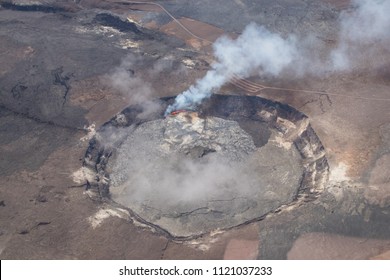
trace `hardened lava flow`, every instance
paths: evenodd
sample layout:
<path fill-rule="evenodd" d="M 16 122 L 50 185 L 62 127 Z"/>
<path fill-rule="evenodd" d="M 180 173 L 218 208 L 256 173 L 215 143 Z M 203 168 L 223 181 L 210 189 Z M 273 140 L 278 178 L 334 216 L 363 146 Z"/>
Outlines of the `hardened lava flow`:
<path fill-rule="evenodd" d="M 216 94 L 207 100 L 194 111 L 186 110 L 176 111 L 164 118 L 165 109 L 174 102 L 174 97 L 160 99 L 153 103 L 130 106 L 101 127 L 97 134 L 91 141 L 85 156 L 84 167 L 94 174 L 94 179 L 88 182 L 89 192 L 94 198 L 111 203 L 117 207 L 125 208 L 139 221 L 153 227 L 176 239 L 188 239 L 219 229 L 227 229 L 261 219 L 287 205 L 314 199 L 322 192 L 328 177 L 328 165 L 321 142 L 311 127 L 306 116 L 290 106 L 258 97 L 248 96 L 230 96 Z"/>

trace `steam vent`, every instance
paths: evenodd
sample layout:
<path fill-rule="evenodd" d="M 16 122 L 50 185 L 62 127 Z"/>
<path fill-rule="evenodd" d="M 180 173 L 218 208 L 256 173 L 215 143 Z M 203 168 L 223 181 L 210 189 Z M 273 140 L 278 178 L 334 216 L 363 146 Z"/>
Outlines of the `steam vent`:
<path fill-rule="evenodd" d="M 257 97 L 214 95 L 194 111 L 179 111 L 164 118 L 164 110 L 174 101 L 174 97 L 160 99 L 157 104 L 142 104 L 129 107 L 103 126 L 95 138 L 91 140 L 84 162 L 85 167 L 96 173 L 94 181 L 90 182 L 90 189 L 97 199 L 103 199 L 119 207 L 129 210 L 138 221 L 153 227 L 175 238 L 191 238 L 219 229 L 227 229 L 243 224 L 262 219 L 268 214 L 304 199 L 315 199 L 322 190 L 328 176 L 328 166 L 322 144 L 311 127 L 307 117 L 290 106 Z"/>

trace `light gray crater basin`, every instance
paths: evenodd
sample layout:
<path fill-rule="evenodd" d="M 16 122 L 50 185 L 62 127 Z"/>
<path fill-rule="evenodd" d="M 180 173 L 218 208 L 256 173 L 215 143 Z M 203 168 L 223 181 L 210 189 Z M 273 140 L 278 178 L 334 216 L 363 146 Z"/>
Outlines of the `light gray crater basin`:
<path fill-rule="evenodd" d="M 144 220 L 160 227 L 177 237 L 191 237 L 215 230 L 230 228 L 260 218 L 284 205 L 292 202 L 296 197 L 302 179 L 303 169 L 301 156 L 293 143 L 283 138 L 281 133 L 261 126 L 266 138 L 261 146 L 254 144 L 259 142 L 236 121 L 209 116 L 201 118 L 194 112 L 183 112 L 176 115 L 143 123 L 134 129 L 129 128 L 129 132 L 108 163 L 107 170 L 110 175 L 110 190 L 111 198 L 118 203 L 129 208 Z"/>

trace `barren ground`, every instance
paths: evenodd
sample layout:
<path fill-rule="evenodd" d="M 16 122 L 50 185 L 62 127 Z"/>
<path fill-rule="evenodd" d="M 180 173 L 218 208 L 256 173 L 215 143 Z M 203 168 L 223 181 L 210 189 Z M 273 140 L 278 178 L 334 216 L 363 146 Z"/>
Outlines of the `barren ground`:
<path fill-rule="evenodd" d="M 288 104 L 305 113 L 325 148 L 330 168 L 330 177 L 326 189 L 317 200 L 303 202 L 268 216 L 263 220 L 224 231 L 215 231 L 192 240 L 178 242 L 139 223 L 126 213 L 108 204 L 91 200 L 86 189 L 86 181 L 81 169 L 89 138 L 95 130 L 131 104 L 147 99 L 178 94 L 204 74 L 212 61 L 211 43 L 221 34 L 238 35 L 249 22 L 254 21 L 279 34 L 315 32 L 329 47 L 337 41 L 337 15 L 349 6 L 349 1 L 324 0 L 310 1 L 287 0 L 267 1 L 187 1 L 157 1 L 201 40 L 186 32 L 156 5 L 130 5 L 124 1 L 16 1 L 0 1 L 0 16 L 0 259 L 284 259 L 388 259 L 390 247 L 389 209 L 390 205 L 390 101 L 369 100 L 358 97 L 390 98 L 390 59 L 386 53 L 378 53 L 379 66 L 360 67 L 350 73 L 319 78 L 303 78 L 292 80 L 264 80 L 252 76 L 251 81 L 279 87 L 325 91 L 330 95 L 295 91 L 265 89 L 258 92 L 246 92 L 232 84 L 226 85 L 220 92 L 224 94 L 237 93 L 256 95 Z M 134 91 L 129 94 L 110 86 L 109 77 L 131 55 L 131 63 L 122 67 L 139 79 L 133 85 Z M 41 2 L 48 6 L 27 9 L 11 4 L 22 5 Z M 123 23 L 107 21 L 106 16 L 114 14 L 120 16 Z"/>

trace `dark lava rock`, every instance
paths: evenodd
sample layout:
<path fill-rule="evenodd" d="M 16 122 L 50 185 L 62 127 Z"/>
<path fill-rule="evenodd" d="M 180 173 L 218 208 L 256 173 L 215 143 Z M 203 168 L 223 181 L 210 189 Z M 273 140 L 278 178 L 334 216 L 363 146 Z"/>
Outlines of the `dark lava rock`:
<path fill-rule="evenodd" d="M 123 20 L 117 16 L 112 15 L 107 13 L 102 13 L 95 16 L 95 21 L 101 25 L 111 27 L 117 29 L 118 31 L 125 32 L 133 32 L 137 34 L 141 34 L 141 32 L 134 23 L 127 21 Z"/>

